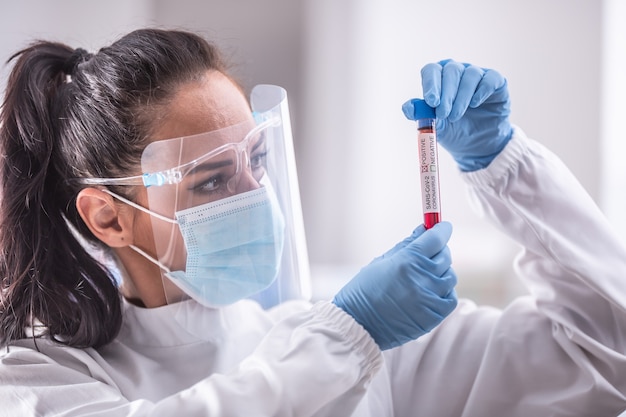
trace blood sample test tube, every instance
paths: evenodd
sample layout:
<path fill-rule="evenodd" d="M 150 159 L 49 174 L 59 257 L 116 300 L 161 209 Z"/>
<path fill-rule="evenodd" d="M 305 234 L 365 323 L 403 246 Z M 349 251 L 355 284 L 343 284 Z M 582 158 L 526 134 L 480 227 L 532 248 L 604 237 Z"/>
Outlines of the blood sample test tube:
<path fill-rule="evenodd" d="M 441 220 L 441 210 L 440 197 L 438 156 L 435 111 L 432 107 L 428 106 L 424 100 L 413 100 L 414 114 L 417 125 L 418 151 L 420 171 L 420 178 L 423 214 L 425 228 L 429 229 Z"/>

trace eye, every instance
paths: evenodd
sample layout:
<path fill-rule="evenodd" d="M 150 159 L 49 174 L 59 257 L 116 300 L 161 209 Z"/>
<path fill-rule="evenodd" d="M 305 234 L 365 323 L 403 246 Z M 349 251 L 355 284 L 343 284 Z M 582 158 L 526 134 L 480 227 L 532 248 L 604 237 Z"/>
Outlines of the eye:
<path fill-rule="evenodd" d="M 259 132 L 255 137 L 251 138 L 248 147 L 250 168 L 252 172 L 257 172 L 258 170 L 266 168 L 267 164 L 268 148 L 268 143 L 266 135 L 266 132 Z"/>
<path fill-rule="evenodd" d="M 209 177 L 203 180 L 196 181 L 188 187 L 188 190 L 196 192 L 205 193 L 210 193 L 218 191 L 226 186 L 226 182 L 222 174 L 218 174 Z"/>
<path fill-rule="evenodd" d="M 264 150 L 264 151 L 253 154 L 250 158 L 250 167 L 253 171 L 260 168 L 265 168 L 267 160 L 268 150 Z"/>
<path fill-rule="evenodd" d="M 212 198 L 216 198 L 217 196 L 228 192 L 228 184 L 231 178 L 236 174 L 237 168 L 236 155 L 233 150 L 229 150 L 220 154 L 217 158 L 213 157 L 196 165 L 186 173 L 184 181 L 184 186 L 186 190 L 198 195 L 205 195 L 212 194 Z"/>

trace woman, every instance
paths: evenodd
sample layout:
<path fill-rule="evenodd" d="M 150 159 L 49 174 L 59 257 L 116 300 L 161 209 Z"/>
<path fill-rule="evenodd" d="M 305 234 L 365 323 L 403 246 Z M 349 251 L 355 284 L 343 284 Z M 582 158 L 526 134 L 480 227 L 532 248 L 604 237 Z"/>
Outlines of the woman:
<path fill-rule="evenodd" d="M 536 296 L 523 298 L 501 312 L 462 301 L 456 311 L 455 277 L 447 244 L 452 229 L 443 222 L 428 230 L 418 226 L 411 236 L 361 270 L 331 301 L 310 306 L 300 294 L 297 195 L 289 169 L 289 132 L 283 92 L 267 86 L 252 90 L 252 110 L 211 46 L 195 35 L 179 31 L 139 30 L 93 55 L 43 41 L 17 54 L 2 112 L 1 140 L 5 162 L 2 167 L 2 342 L 6 347 L 0 367 L 0 394 L 6 415 L 279 415 L 315 416 L 603 414 L 624 409 L 623 354 L 624 294 L 618 283 L 626 255 L 593 204 L 554 156 L 509 125 L 507 84 L 497 72 L 451 62 L 431 63 L 422 73 L 426 101 L 438 110 L 441 142 L 457 160 L 484 211 L 527 248 L 519 266 Z M 571 221 L 589 224 L 594 243 L 581 242 L 571 230 Z M 404 112 L 413 117 L 410 101 Z"/>

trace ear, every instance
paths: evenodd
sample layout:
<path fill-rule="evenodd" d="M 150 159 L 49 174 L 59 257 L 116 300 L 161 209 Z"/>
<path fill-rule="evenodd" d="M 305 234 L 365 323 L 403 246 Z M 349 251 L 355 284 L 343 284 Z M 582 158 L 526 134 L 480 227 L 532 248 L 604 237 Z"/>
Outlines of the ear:
<path fill-rule="evenodd" d="M 133 235 L 132 231 L 133 221 L 132 210 L 126 210 L 115 202 L 112 196 L 96 188 L 85 188 L 79 192 L 76 202 L 76 206 L 79 214 L 92 233 L 99 239 L 110 247 L 123 247 L 133 243 L 132 241 Z"/>

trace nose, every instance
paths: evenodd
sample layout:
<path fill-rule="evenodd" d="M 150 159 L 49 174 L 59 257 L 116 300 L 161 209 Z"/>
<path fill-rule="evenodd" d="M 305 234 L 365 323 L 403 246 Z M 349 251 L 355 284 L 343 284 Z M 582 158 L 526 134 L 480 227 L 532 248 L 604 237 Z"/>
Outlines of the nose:
<path fill-rule="evenodd" d="M 259 183 L 254 177 L 249 167 L 245 166 L 240 174 L 234 191 L 237 194 L 257 189 L 261 187 Z"/>
<path fill-rule="evenodd" d="M 261 186 L 252 173 L 248 156 L 245 150 L 239 154 L 239 166 L 238 173 L 229 181 L 228 188 L 231 193 L 238 194 L 260 188 Z"/>

